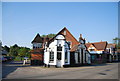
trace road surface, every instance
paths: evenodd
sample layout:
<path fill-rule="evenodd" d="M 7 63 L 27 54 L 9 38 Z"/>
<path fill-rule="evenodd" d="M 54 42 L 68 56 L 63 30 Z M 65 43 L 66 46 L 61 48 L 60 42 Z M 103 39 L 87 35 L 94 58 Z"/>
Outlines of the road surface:
<path fill-rule="evenodd" d="M 36 66 L 24 65 L 23 67 L 22 63 L 13 63 L 3 64 L 3 78 L 8 79 L 118 79 L 118 64 L 117 62 L 115 63 L 111 63 L 96 65 L 86 66 L 76 67 L 60 68 L 45 68 L 40 66 Z"/>

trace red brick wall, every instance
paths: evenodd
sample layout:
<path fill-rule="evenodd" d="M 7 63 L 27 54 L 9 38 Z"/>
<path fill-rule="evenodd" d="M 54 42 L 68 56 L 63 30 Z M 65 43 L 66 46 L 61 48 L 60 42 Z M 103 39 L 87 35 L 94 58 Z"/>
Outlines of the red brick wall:
<path fill-rule="evenodd" d="M 43 54 L 31 54 L 31 60 L 43 60 Z"/>
<path fill-rule="evenodd" d="M 75 45 L 79 44 L 79 43 L 67 29 L 66 31 L 66 35 L 65 36 L 67 41 L 71 41 L 72 43 L 72 47 Z M 63 32 L 60 33 L 64 35 L 64 30 Z"/>

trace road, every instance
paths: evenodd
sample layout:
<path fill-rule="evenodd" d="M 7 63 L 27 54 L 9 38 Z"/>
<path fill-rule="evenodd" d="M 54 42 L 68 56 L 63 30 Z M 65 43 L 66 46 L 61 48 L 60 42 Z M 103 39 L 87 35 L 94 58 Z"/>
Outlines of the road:
<path fill-rule="evenodd" d="M 33 66 L 27 65 L 23 66 L 22 63 L 11 63 L 9 64 L 3 64 L 3 78 L 8 79 L 118 79 L 118 63 L 110 63 L 98 65 L 85 66 L 77 67 L 60 68 L 46 68 L 39 66 Z"/>

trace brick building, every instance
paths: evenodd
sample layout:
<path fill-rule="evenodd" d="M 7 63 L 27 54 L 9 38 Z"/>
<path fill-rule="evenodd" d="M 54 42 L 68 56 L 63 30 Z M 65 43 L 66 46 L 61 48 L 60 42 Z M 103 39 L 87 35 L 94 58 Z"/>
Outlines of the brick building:
<path fill-rule="evenodd" d="M 42 38 L 44 37 L 41 37 L 38 33 L 32 42 L 31 41 L 32 45 L 31 56 L 31 65 L 43 65 L 44 63 L 43 64 L 44 58 L 44 46 L 45 42 L 49 41 L 50 38 L 46 37 Z"/>

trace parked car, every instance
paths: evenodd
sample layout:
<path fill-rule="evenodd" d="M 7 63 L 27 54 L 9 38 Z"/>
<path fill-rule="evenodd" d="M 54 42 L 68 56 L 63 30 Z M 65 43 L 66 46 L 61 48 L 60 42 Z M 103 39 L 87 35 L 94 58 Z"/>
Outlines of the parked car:
<path fill-rule="evenodd" d="M 4 57 L 9 61 L 14 59 L 14 57 L 8 56 Z"/>
<path fill-rule="evenodd" d="M 7 61 L 7 57 L 6 59 L 3 55 L 2 58 L 2 62 L 6 62 Z"/>
<path fill-rule="evenodd" d="M 13 59 L 11 58 L 13 57 L 6 56 L 7 57 L 3 57 L 6 58 L 8 61 Z"/>

